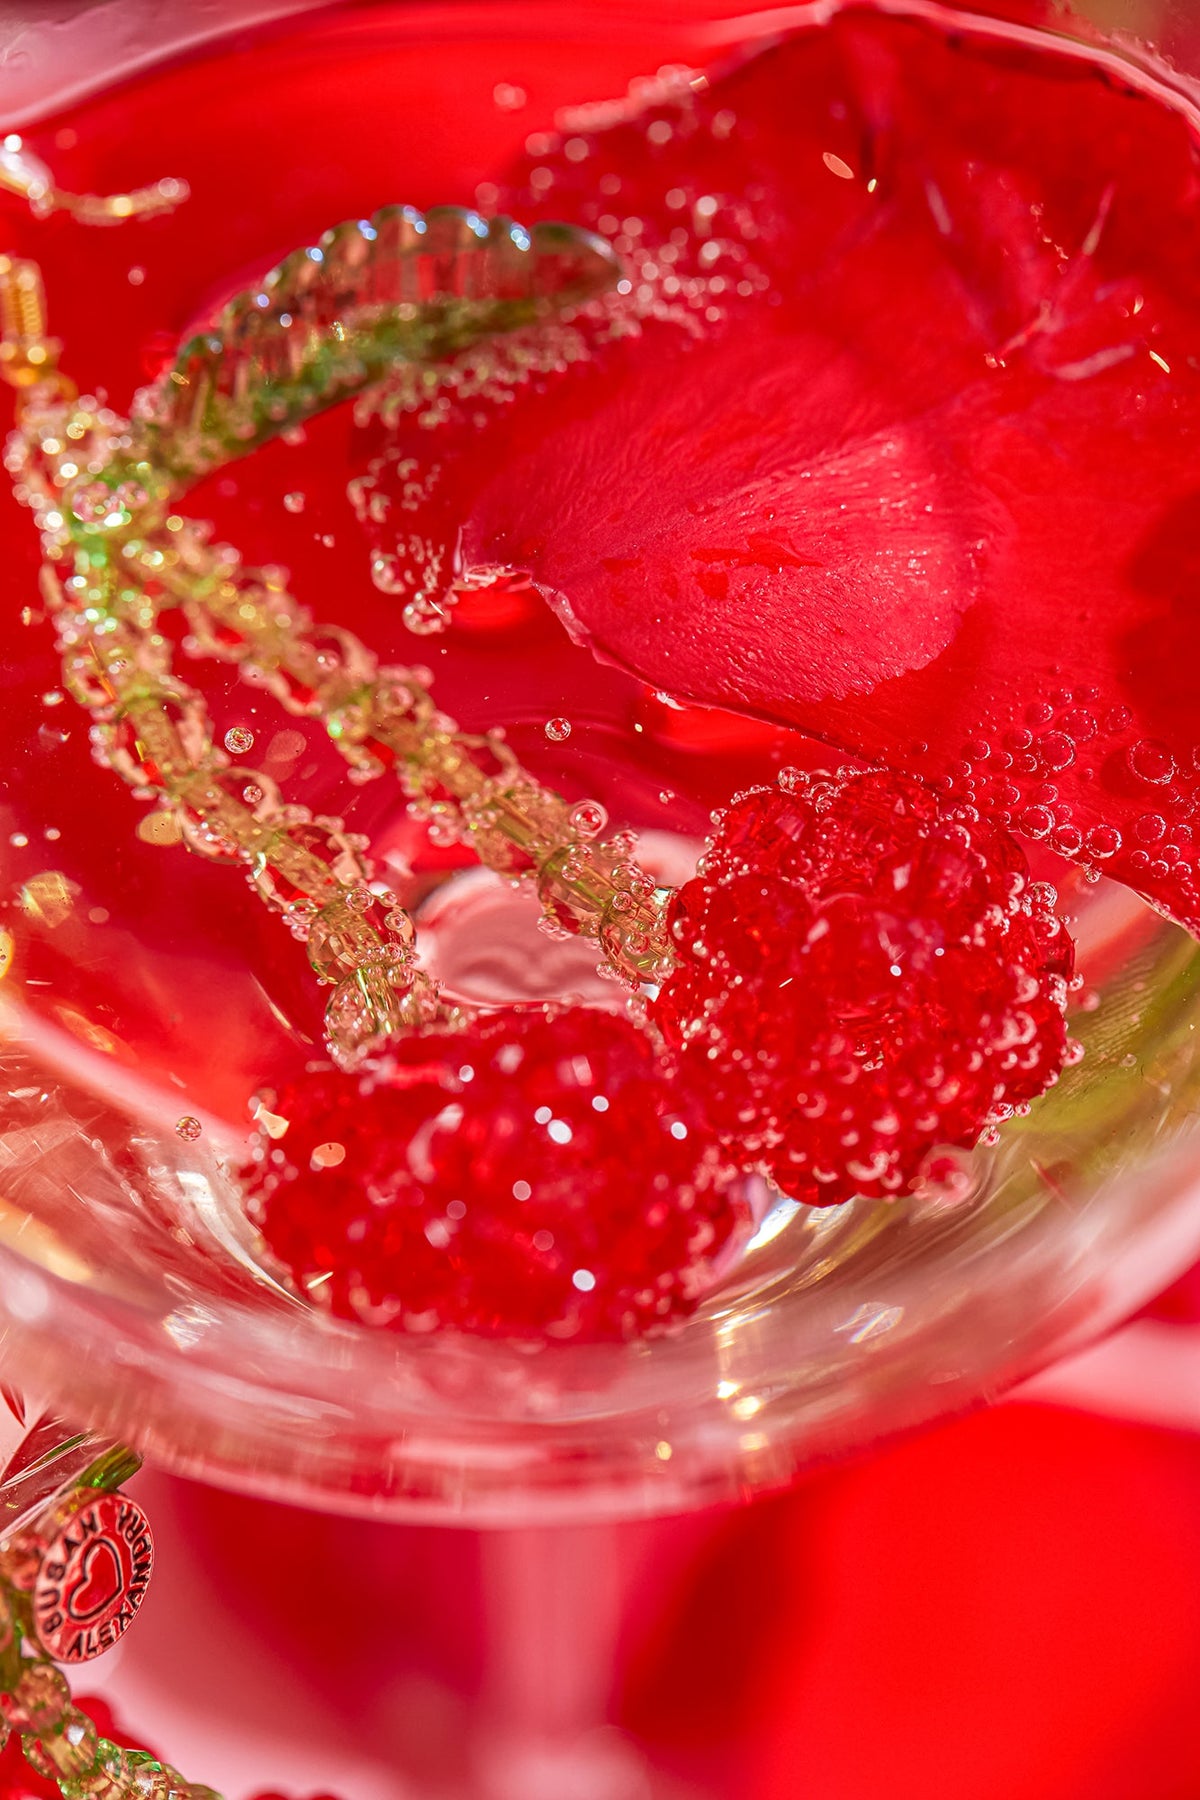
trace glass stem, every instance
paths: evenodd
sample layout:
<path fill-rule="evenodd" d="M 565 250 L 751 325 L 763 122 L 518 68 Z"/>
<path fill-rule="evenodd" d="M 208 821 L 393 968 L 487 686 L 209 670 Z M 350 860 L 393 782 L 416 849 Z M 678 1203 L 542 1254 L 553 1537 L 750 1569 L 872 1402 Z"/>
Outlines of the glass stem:
<path fill-rule="evenodd" d="M 619 1524 L 511 1529 L 489 1534 L 482 1547 L 488 1654 L 477 1761 L 481 1800 L 644 1800 L 651 1794 L 647 1773 L 635 1748 L 608 1725 L 630 1558 L 622 1558 Z"/>

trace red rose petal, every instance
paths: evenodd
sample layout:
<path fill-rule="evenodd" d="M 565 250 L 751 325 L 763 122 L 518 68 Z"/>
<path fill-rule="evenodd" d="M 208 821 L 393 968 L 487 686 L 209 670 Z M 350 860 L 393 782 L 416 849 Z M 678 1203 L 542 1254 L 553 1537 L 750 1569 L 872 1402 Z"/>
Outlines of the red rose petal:
<path fill-rule="evenodd" d="M 1194 925 L 1200 922 L 1190 815 L 1199 806 L 1194 687 L 1200 623 L 1193 601 L 1200 505 L 1200 253 L 1192 140 L 1183 116 L 1065 47 L 1010 31 L 1008 43 L 968 29 L 953 42 L 916 20 L 853 11 L 792 35 L 682 100 L 658 97 L 641 116 L 561 142 L 511 192 L 514 209 L 580 218 L 623 241 L 635 284 L 673 246 L 676 277 L 726 272 L 724 290 L 682 306 L 693 327 L 650 316 L 635 336 L 593 346 L 589 366 L 527 393 L 463 456 L 453 480 L 471 514 L 462 544 L 468 559 L 518 562 L 558 596 L 566 618 L 599 653 L 686 698 L 758 713 L 921 775 L 1069 856 L 1102 863 Z"/>

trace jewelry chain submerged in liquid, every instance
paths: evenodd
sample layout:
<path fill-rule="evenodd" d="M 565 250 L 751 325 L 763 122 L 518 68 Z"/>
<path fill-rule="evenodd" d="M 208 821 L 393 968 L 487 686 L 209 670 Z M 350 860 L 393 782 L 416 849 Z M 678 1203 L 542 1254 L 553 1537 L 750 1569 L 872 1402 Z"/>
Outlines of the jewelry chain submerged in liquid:
<path fill-rule="evenodd" d="M 0 261 L 0 295 L 5 313 L 4 373 L 18 391 L 19 421 L 5 458 L 19 498 L 33 509 L 43 538 L 42 592 L 57 624 L 67 690 L 93 716 L 94 753 L 140 792 L 153 794 L 193 852 L 246 866 L 252 887 L 306 944 L 313 971 L 333 989 L 326 1010 L 327 1044 L 337 1063 L 350 1068 L 399 1031 L 461 1019 L 414 960 L 415 925 L 394 894 L 373 888 L 365 841 L 334 820 L 288 803 L 269 776 L 231 765 L 212 738 L 203 697 L 172 673 L 170 641 L 157 627 L 163 608 L 182 609 L 192 653 L 230 662 L 292 714 L 318 719 L 360 782 L 391 772 L 438 836 L 465 840 L 482 863 L 510 878 L 533 880 L 546 915 L 557 927 L 596 939 L 609 973 L 632 985 L 661 978 L 672 962 L 662 923 L 667 896 L 631 859 L 632 835 L 599 840 L 605 814 L 594 802 L 572 805 L 522 770 L 499 733 L 465 734 L 435 706 L 424 670 L 385 666 L 345 627 L 315 623 L 273 570 L 253 570 L 173 506 L 200 477 L 380 380 L 400 362 L 436 363 L 482 337 L 514 330 L 601 293 L 618 271 L 607 245 L 576 228 L 485 220 L 463 209 L 391 207 L 369 221 L 349 222 L 297 253 L 225 309 L 214 332 L 191 340 L 163 379 L 138 397 L 132 422 L 74 390 L 57 369 L 59 346 L 47 334 L 40 274 L 32 262 Z"/>
<path fill-rule="evenodd" d="M 17 1732 L 25 1759 L 40 1776 L 57 1784 L 65 1800 L 222 1800 L 209 1786 L 190 1782 L 148 1752 L 128 1750 L 100 1734 L 88 1713 L 73 1703 L 67 1678 L 56 1664 L 78 1665 L 113 1647 L 136 1614 L 148 1586 L 153 1560 L 153 1539 L 143 1511 L 121 1491 L 121 1485 L 142 1463 L 136 1452 L 81 1433 L 65 1435 L 62 1421 L 46 1416 L 31 1425 L 0 1476 L 0 1754 Z M 23 1415 L 23 1406 L 4 1392 L 13 1411 Z"/>
<path fill-rule="evenodd" d="M 148 1753 L 126 1750 L 99 1734 L 92 1718 L 72 1702 L 70 1688 L 56 1661 L 82 1662 L 107 1649 L 123 1635 L 148 1586 L 153 1551 L 149 1526 L 142 1511 L 120 1491 L 120 1484 L 140 1467 L 141 1457 L 122 1445 L 103 1446 L 85 1434 L 65 1437 L 43 1420 L 30 1430 L 0 1479 L 0 1753 L 16 1730 L 25 1759 L 38 1774 L 58 1785 L 66 1800 L 222 1800 L 209 1786 L 193 1783 Z M 71 389 L 56 371 L 58 346 L 47 337 L 41 281 L 35 265 L 0 256 L 0 372 L 18 391 L 18 414 L 23 424 L 28 405 L 68 402 Z M 64 209 L 87 224 L 112 223 L 173 208 L 187 196 L 186 183 L 167 179 L 129 195 L 76 196 L 57 188 L 45 166 L 11 133 L 0 145 L 0 187 L 28 199 L 37 216 Z M 4 1399 L 23 1423 L 24 1405 L 5 1390 Z"/>
<path fill-rule="evenodd" d="M 244 865 L 257 892 L 305 943 L 318 978 L 334 986 L 325 1015 L 330 1052 L 346 1067 L 405 1027 L 456 1018 L 414 962 L 414 921 L 393 895 L 371 887 L 365 839 L 286 801 L 268 776 L 231 766 L 212 738 L 202 697 L 172 674 L 169 642 L 156 628 L 163 607 L 181 607 L 197 652 L 232 662 L 294 714 L 320 719 L 359 780 L 395 772 L 411 806 L 443 834 L 464 837 L 485 864 L 513 877 L 533 877 L 547 915 L 598 940 L 615 973 L 636 982 L 662 964 L 661 896 L 630 860 L 629 838 L 596 842 L 605 816 L 592 802 L 572 806 L 522 771 L 499 734 L 466 735 L 436 709 L 421 671 L 386 667 L 344 628 L 315 624 L 273 572 L 247 570 L 236 554 L 170 508 L 201 475 L 382 378 L 400 360 L 436 361 L 484 335 L 512 330 L 600 291 L 616 274 L 610 253 L 597 239 L 565 227 L 523 228 L 447 207 L 424 215 L 399 207 L 339 228 L 287 261 L 221 315 L 221 335 L 196 338 L 130 422 L 75 389 L 58 370 L 59 345 L 48 334 L 41 274 L 32 262 L 0 257 L 0 371 L 17 391 L 18 423 L 6 456 L 20 498 L 35 511 L 46 553 L 41 586 L 58 629 L 66 687 L 92 715 L 95 753 L 135 788 L 153 793 L 191 850 Z M 43 1647 L 32 1594 L 73 1513 L 138 1463 L 130 1453 L 112 1452 L 47 1517 L 0 1542 L 0 1745 L 17 1728 L 27 1761 L 74 1799 L 216 1800 L 168 1767 L 100 1738 Z M 65 199 L 9 148 L 0 181 L 48 207 Z M 114 219 L 151 209 L 140 196 L 73 209 Z M 77 1661 L 114 1640 L 76 1639 Z"/>
<path fill-rule="evenodd" d="M 606 245 L 566 226 L 523 227 L 449 207 L 422 214 L 399 207 L 337 229 L 287 261 L 221 315 L 220 334 L 194 339 L 129 422 L 75 389 L 58 370 L 59 345 L 48 335 L 41 275 L 35 263 L 0 256 L 0 371 L 17 391 L 18 421 L 5 462 L 43 535 L 42 593 L 56 622 L 67 689 L 92 715 L 95 754 L 137 790 L 154 794 L 192 851 L 247 866 L 252 886 L 306 944 L 317 978 L 333 986 L 325 1017 L 330 1053 L 347 1068 L 404 1028 L 459 1019 L 414 961 L 415 924 L 394 895 L 371 886 L 365 839 L 286 801 L 266 775 L 232 767 L 213 741 L 202 696 L 172 674 L 169 642 L 156 626 L 165 606 L 182 609 L 197 653 L 231 662 L 293 714 L 320 719 L 359 781 L 394 772 L 411 806 L 442 836 L 463 838 L 485 864 L 509 877 L 534 879 L 545 914 L 560 927 L 595 938 L 612 973 L 632 984 L 661 975 L 672 960 L 662 934 L 666 894 L 631 861 L 631 835 L 599 840 L 605 813 L 595 802 L 569 803 L 523 771 L 499 734 L 467 735 L 435 707 L 424 672 L 385 666 L 345 628 L 316 624 L 272 571 L 250 571 L 229 547 L 209 545 L 207 529 L 170 510 L 176 498 L 205 473 L 382 378 L 399 360 L 435 361 L 485 335 L 514 329 L 601 292 L 617 273 Z M 0 1541 L 0 1749 L 15 1728 L 28 1763 L 72 1800 L 220 1800 L 213 1790 L 101 1737 L 46 1651 L 47 1625 L 33 1598 L 78 1515 L 97 1530 L 86 1506 L 139 1465 L 134 1454 L 117 1448 L 98 1460 L 41 1519 Z M 63 1640 L 63 1660 L 83 1660 L 116 1640 L 104 1633 Z M 104 218 L 151 209 L 120 195 Z M 65 202 L 57 190 L 42 188 L 45 206 Z M 5 164 L 0 185 L 18 185 Z"/>

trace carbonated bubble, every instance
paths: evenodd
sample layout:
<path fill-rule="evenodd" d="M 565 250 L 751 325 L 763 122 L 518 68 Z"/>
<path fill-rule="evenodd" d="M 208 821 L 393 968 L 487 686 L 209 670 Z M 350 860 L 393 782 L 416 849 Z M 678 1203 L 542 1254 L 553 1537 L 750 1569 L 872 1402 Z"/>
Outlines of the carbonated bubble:
<path fill-rule="evenodd" d="M 383 593 L 396 594 L 404 591 L 408 584 L 404 570 L 398 558 L 394 554 L 378 550 L 371 556 L 370 567 L 371 581 Z"/>
<path fill-rule="evenodd" d="M 422 593 L 405 605 L 402 616 L 406 628 L 414 634 L 428 636 L 440 634 L 449 625 L 449 615 L 442 605 Z"/>
<path fill-rule="evenodd" d="M 1104 860 L 1114 855 L 1121 847 L 1122 842 L 1121 833 L 1113 826 L 1099 825 L 1090 829 L 1085 838 L 1085 843 L 1088 854 L 1098 860 Z"/>
<path fill-rule="evenodd" d="M 580 802 L 572 808 L 569 816 L 571 826 L 579 836 L 589 838 L 598 836 L 604 829 L 607 824 L 607 812 L 599 802 L 589 800 Z"/>
<path fill-rule="evenodd" d="M 1043 838 L 1051 831 L 1055 823 L 1053 814 L 1044 806 L 1033 806 L 1026 809 L 1021 815 L 1018 822 L 1020 831 L 1033 839 Z"/>
<path fill-rule="evenodd" d="M 1129 747 L 1127 754 L 1128 766 L 1138 779 L 1153 785 L 1164 785 L 1170 781 L 1175 772 L 1174 758 L 1168 748 L 1158 740 L 1140 739 Z"/>
<path fill-rule="evenodd" d="M 1076 756 L 1075 746 L 1070 737 L 1063 731 L 1052 731 L 1043 734 L 1036 742 L 1035 751 L 1042 768 L 1054 772 L 1066 769 L 1074 763 Z"/>
<path fill-rule="evenodd" d="M 1085 708 L 1076 707 L 1063 714 L 1060 722 L 1062 730 L 1077 744 L 1087 743 L 1097 734 L 1097 722 L 1093 714 Z"/>
<path fill-rule="evenodd" d="M 345 1160 L 346 1150 L 344 1145 L 336 1141 L 328 1141 L 317 1145 L 312 1152 L 309 1165 L 315 1170 L 337 1167 Z"/>

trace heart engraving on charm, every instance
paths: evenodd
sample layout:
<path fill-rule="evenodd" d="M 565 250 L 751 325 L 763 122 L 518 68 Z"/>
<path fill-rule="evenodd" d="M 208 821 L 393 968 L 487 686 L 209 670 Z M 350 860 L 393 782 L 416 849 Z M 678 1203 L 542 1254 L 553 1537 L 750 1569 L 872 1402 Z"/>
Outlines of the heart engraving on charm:
<path fill-rule="evenodd" d="M 120 1597 L 123 1585 L 121 1561 L 117 1548 L 105 1536 L 95 1540 L 85 1548 L 80 1559 L 80 1573 L 75 1583 L 64 1589 L 65 1611 L 70 1619 L 81 1624 L 89 1623 L 100 1615 Z"/>

